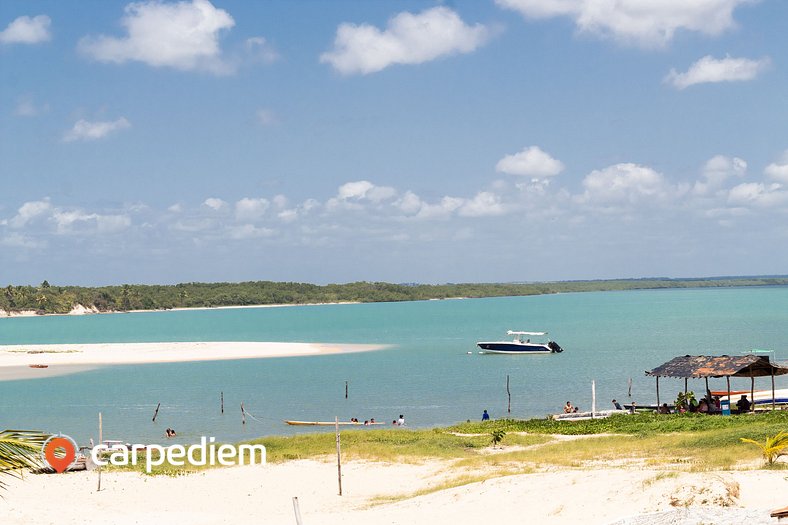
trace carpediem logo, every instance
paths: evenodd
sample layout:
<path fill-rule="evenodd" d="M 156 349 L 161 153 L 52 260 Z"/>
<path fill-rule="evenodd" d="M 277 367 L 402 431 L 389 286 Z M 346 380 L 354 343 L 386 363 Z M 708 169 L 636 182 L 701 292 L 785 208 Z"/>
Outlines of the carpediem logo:
<path fill-rule="evenodd" d="M 75 441 L 69 436 L 59 434 L 51 436 L 42 446 L 41 455 L 42 462 L 48 465 L 58 473 L 62 473 L 75 464 L 77 460 L 77 453 L 78 447 Z"/>
<path fill-rule="evenodd" d="M 207 438 L 202 436 L 199 444 L 194 444 L 187 447 L 179 444 L 164 447 L 158 444 L 142 445 L 111 445 L 101 444 L 91 449 L 91 458 L 94 464 L 102 466 L 110 464 L 117 466 L 137 465 L 140 460 L 140 456 L 144 454 L 144 460 L 147 473 L 151 473 L 154 466 L 164 465 L 166 460 L 168 465 L 175 466 L 214 466 L 218 465 L 225 466 L 266 464 L 266 449 L 264 445 L 256 445 L 244 444 L 238 446 L 229 444 L 216 444 L 214 437 Z"/>

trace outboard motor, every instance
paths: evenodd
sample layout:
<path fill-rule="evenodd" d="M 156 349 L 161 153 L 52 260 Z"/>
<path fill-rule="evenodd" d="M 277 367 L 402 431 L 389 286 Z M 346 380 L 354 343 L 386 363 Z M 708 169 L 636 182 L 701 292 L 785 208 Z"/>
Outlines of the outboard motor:
<path fill-rule="evenodd" d="M 561 353 L 563 350 L 557 343 L 553 341 L 549 341 L 547 346 L 550 348 L 553 353 Z"/>

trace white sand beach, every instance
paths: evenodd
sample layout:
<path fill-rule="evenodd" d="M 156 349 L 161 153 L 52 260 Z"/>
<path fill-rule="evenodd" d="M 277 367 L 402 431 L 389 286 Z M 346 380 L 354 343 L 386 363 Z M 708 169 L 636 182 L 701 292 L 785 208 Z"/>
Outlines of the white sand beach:
<path fill-rule="evenodd" d="M 30 345 L 0 345 L 0 380 L 33 378 L 67 374 L 99 366 L 112 365 L 194 361 L 246 359 L 323 355 L 370 351 L 382 349 L 385 345 L 303 343 L 282 342 L 165 342 L 161 343 L 46 344 Z"/>
<path fill-rule="evenodd" d="M 688 508 L 725 515 L 734 512 L 733 524 L 742 509 L 750 509 L 759 519 L 753 523 L 772 523 L 767 511 L 788 504 L 788 481 L 785 471 L 763 470 L 690 473 L 637 467 L 604 466 L 593 469 L 564 469 L 496 478 L 409 498 L 403 497 L 457 475 L 447 462 L 434 460 L 416 464 L 403 464 L 351 461 L 343 465 L 343 496 L 337 496 L 337 465 L 329 459 L 292 461 L 281 464 L 217 469 L 179 477 L 150 477 L 135 473 L 102 473 L 102 492 L 97 492 L 97 472 L 82 472 L 53 475 L 26 475 L 24 480 L 12 479 L 0 505 L 3 524 L 137 524 L 141 523 L 240 524 L 295 524 L 292 497 L 298 497 L 304 525 L 437 524 L 493 523 L 604 524 L 646 513 Z"/>

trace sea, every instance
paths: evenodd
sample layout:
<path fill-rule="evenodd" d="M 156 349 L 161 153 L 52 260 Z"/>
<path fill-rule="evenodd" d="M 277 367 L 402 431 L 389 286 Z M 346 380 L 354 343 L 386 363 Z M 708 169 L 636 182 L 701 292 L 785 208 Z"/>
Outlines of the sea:
<path fill-rule="evenodd" d="M 67 434 L 82 444 L 98 439 L 98 419 L 102 414 L 103 438 L 142 443 L 161 443 L 166 427 L 177 429 L 179 442 L 197 442 L 203 435 L 231 443 L 262 436 L 321 431 L 320 427 L 289 427 L 283 420 L 374 419 L 389 424 L 401 414 L 411 428 L 426 428 L 479 419 L 486 408 L 493 418 L 543 417 L 560 411 L 566 400 L 586 411 L 591 409 L 594 382 L 597 409 L 612 408 L 611 400 L 647 404 L 656 402 L 655 381 L 643 373 L 679 355 L 738 355 L 753 349 L 771 349 L 776 360 L 788 360 L 788 287 L 746 287 L 573 293 L 538 296 L 258 308 L 192 310 L 0 319 L 0 344 L 63 344 L 124 342 L 215 341 L 268 341 L 387 345 L 382 351 L 334 355 L 200 362 L 109 366 L 61 376 L 0 382 L 0 428 L 27 429 Z M 507 330 L 547 331 L 565 352 L 545 355 L 479 355 L 476 341 L 508 339 Z M 670 399 L 684 387 L 684 380 L 660 380 L 661 400 Z M 732 379 L 732 389 L 750 389 L 750 379 Z M 704 380 L 689 380 L 690 391 L 704 392 Z M 710 379 L 711 389 L 725 389 L 725 379 Z M 770 378 L 756 379 L 756 388 L 770 389 Z M 776 378 L 776 388 L 788 388 L 788 375 Z M 157 404 L 161 404 L 156 421 L 152 420 Z M 247 414 L 242 422 L 241 402 Z"/>

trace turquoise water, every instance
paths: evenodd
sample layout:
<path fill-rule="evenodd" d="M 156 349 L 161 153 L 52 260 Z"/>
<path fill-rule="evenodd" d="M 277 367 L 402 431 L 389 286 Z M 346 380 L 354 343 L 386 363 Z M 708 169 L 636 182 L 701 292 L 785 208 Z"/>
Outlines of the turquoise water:
<path fill-rule="evenodd" d="M 627 401 L 627 378 L 633 378 L 632 399 L 642 404 L 655 402 L 654 381 L 642 373 L 680 354 L 737 354 L 752 348 L 774 349 L 778 359 L 788 359 L 788 287 L 606 292 L 465 300 L 139 313 L 69 317 L 12 318 L 0 320 L 0 343 L 4 344 L 185 341 L 275 341 L 389 344 L 387 350 L 345 355 L 108 367 L 60 377 L 0 382 L 0 428 L 32 428 L 71 435 L 81 443 L 97 436 L 97 413 L 103 412 L 104 438 L 158 443 L 166 427 L 174 427 L 183 441 L 197 440 L 202 434 L 228 440 L 306 431 L 284 425 L 283 419 L 324 420 L 357 418 L 392 422 L 401 412 L 412 427 L 432 426 L 479 418 L 484 408 L 495 418 L 507 416 L 506 375 L 510 375 L 513 417 L 541 416 L 558 410 L 568 399 L 585 410 L 591 406 L 591 380 L 596 380 L 598 407 L 609 408 L 611 398 Z M 477 355 L 475 341 L 505 338 L 506 329 L 545 330 L 566 350 L 561 354 L 525 356 Z M 670 394 L 683 388 L 682 380 L 662 380 L 661 391 Z M 241 425 L 240 402 L 254 416 Z M 749 379 L 733 380 L 733 387 L 749 388 Z M 724 378 L 710 381 L 712 389 L 724 389 Z M 690 381 L 690 389 L 703 390 L 703 380 Z M 150 422 L 157 402 L 162 404 L 156 423 Z M 219 412 L 219 396 L 224 391 L 225 414 Z M 786 376 L 777 379 L 777 388 L 788 388 Z M 756 380 L 756 387 L 768 388 L 769 379 Z M 349 399 L 344 399 L 344 381 L 349 380 Z"/>

